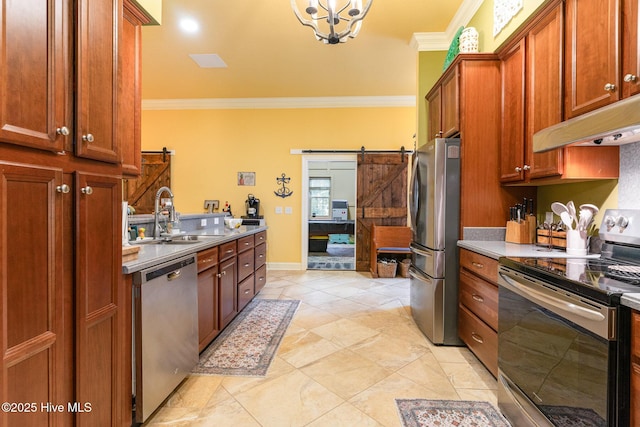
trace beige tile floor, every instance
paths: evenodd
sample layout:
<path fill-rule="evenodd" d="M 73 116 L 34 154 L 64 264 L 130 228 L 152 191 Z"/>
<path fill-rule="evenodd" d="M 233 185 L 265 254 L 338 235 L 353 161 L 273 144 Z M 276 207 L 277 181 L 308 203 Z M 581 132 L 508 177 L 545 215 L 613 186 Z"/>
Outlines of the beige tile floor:
<path fill-rule="evenodd" d="M 366 273 L 317 271 L 268 271 L 267 285 L 256 298 L 299 299 L 301 303 L 265 378 L 207 376 L 192 376 L 187 378 L 145 425 L 152 426 L 216 426 L 251 427 L 310 426 L 314 427 L 361 426 L 401 427 L 394 399 L 401 398 L 484 400 L 496 404 L 496 381 L 467 348 L 434 346 L 418 330 L 410 316 L 408 279 L 373 279 Z"/>

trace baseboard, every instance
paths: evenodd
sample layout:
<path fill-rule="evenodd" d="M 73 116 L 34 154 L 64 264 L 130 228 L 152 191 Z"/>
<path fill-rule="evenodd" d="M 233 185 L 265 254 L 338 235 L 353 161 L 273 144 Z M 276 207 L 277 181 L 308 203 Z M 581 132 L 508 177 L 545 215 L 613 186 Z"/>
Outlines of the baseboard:
<path fill-rule="evenodd" d="M 306 270 L 306 266 L 305 268 L 301 263 L 267 263 L 267 270 Z"/>

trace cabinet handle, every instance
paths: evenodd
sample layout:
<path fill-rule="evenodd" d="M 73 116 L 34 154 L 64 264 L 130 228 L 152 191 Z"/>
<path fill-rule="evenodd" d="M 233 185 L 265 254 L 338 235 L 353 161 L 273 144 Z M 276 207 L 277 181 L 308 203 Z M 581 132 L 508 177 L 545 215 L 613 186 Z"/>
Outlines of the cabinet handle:
<path fill-rule="evenodd" d="M 226 275 L 226 270 L 224 270 L 220 273 L 217 274 L 218 278 L 220 278 L 225 275 Z"/>
<path fill-rule="evenodd" d="M 245 263 L 244 266 L 244 267 L 248 267 L 251 265 L 249 263 Z"/>
<path fill-rule="evenodd" d="M 57 185 L 56 190 L 59 194 L 60 193 L 66 194 L 70 192 L 70 188 L 67 184 L 63 184 L 58 186 Z"/>
<path fill-rule="evenodd" d="M 82 136 L 82 139 L 83 141 L 91 143 L 94 142 L 94 137 L 93 135 L 89 133 Z"/>
<path fill-rule="evenodd" d="M 625 82 L 630 83 L 635 83 L 637 80 L 637 76 L 632 74 L 626 74 L 623 79 Z"/>
<path fill-rule="evenodd" d="M 259 254 L 259 258 L 263 258 L 265 256 L 263 254 Z"/>
<path fill-rule="evenodd" d="M 245 242 L 245 246 L 249 246 L 250 243 L 249 242 Z"/>
<path fill-rule="evenodd" d="M 472 294 L 472 299 L 473 299 L 478 302 L 482 303 L 484 302 L 484 298 L 483 297 L 476 294 Z"/>
<path fill-rule="evenodd" d="M 250 290 L 249 292 L 249 289 L 246 289 L 244 292 L 244 294 L 249 294 Z"/>
<path fill-rule="evenodd" d="M 515 171 L 519 173 L 520 172 L 523 170 L 521 167 L 517 166 L 516 168 L 515 166 Z"/>
<path fill-rule="evenodd" d="M 228 254 L 232 253 L 235 251 L 232 249 L 230 249 L 225 252 Z"/>
<path fill-rule="evenodd" d="M 90 195 L 94 192 L 93 191 L 92 187 L 88 186 L 81 188 L 81 191 L 83 194 Z"/>
<path fill-rule="evenodd" d="M 258 281 L 264 281 L 264 277 L 260 277 L 259 276 Z"/>
<path fill-rule="evenodd" d="M 436 138 L 438 138 L 442 136 L 443 135 L 443 131 L 441 131 L 437 132 L 434 136 Z"/>
<path fill-rule="evenodd" d="M 523 167 L 524 172 L 525 171 L 529 171 L 531 168 L 530 166 L 525 164 Z"/>
<path fill-rule="evenodd" d="M 474 332 L 472 332 L 471 335 L 472 339 L 473 339 L 477 342 L 481 344 L 485 343 L 484 342 L 482 337 Z"/>
<path fill-rule="evenodd" d="M 69 129 L 65 126 L 63 126 L 61 127 L 56 129 L 56 134 L 66 136 L 68 136 L 70 133 Z"/>
<path fill-rule="evenodd" d="M 484 268 L 484 265 L 480 263 L 476 262 L 472 262 L 472 265 L 477 268 Z"/>
<path fill-rule="evenodd" d="M 605 91 L 612 92 L 616 90 L 616 85 L 611 83 L 607 83 L 606 85 L 605 83 L 604 89 Z"/>

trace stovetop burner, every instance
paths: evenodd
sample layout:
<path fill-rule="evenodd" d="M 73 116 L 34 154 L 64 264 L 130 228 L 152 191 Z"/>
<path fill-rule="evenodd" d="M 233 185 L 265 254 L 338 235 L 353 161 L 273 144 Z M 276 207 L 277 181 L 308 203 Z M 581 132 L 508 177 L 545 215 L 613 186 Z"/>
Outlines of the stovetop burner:
<path fill-rule="evenodd" d="M 640 284 L 640 266 L 630 265 L 612 265 L 607 267 L 607 275 L 614 278 L 627 282 L 634 284 Z"/>

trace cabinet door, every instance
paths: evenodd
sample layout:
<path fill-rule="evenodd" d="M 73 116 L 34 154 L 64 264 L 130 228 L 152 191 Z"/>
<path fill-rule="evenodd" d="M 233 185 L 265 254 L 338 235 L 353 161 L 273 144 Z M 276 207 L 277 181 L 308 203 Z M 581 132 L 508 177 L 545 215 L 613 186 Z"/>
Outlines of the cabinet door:
<path fill-rule="evenodd" d="M 76 129 L 75 136 L 77 156 L 106 162 L 115 163 L 120 161 L 115 130 L 117 105 L 118 73 L 118 38 L 121 33 L 121 24 L 118 17 L 121 12 L 122 0 L 104 0 L 100 1 L 80 0 L 77 3 L 76 71 L 77 77 L 76 90 Z"/>
<path fill-rule="evenodd" d="M 141 169 L 141 56 L 142 22 L 139 17 L 139 13 L 130 0 L 125 0 L 122 27 L 122 36 L 120 48 L 120 82 L 118 94 L 118 119 L 117 134 L 120 146 L 122 158 L 122 169 L 124 174 L 131 176 L 139 176 Z"/>
<path fill-rule="evenodd" d="M 237 286 L 236 263 L 236 258 L 234 257 L 222 262 L 220 265 L 220 275 L 218 284 L 219 288 L 218 294 L 219 298 L 219 325 L 221 330 L 238 314 L 237 297 Z"/>
<path fill-rule="evenodd" d="M 117 403 L 121 402 L 120 394 L 124 356 L 121 351 L 121 318 L 126 308 L 122 302 L 125 290 L 120 288 L 122 242 L 121 235 L 121 178 L 112 176 L 96 175 L 77 172 L 76 177 L 76 365 L 76 402 L 91 402 L 91 411 L 77 414 L 77 426 L 115 425 L 123 409 Z"/>
<path fill-rule="evenodd" d="M 71 121 L 69 107 L 71 100 L 67 68 L 69 61 L 69 44 L 66 36 L 70 10 L 69 0 L 22 0 L 18 1 L 2 0 L 0 11 L 0 98 L 0 141 L 12 143 L 34 148 L 58 152 L 64 151 L 65 138 L 56 131 L 68 133 Z"/>
<path fill-rule="evenodd" d="M 203 351 L 206 347 L 220 331 L 218 324 L 218 266 L 216 265 L 207 269 L 202 272 L 198 273 L 198 311 L 199 351 Z"/>
<path fill-rule="evenodd" d="M 442 111 L 441 107 L 442 101 L 442 93 L 441 86 L 438 86 L 431 94 L 427 95 L 426 99 L 428 106 L 428 140 L 441 137 L 443 136 L 442 129 L 441 119 Z"/>
<path fill-rule="evenodd" d="M 64 335 L 73 334 L 64 323 L 70 321 L 71 307 L 64 305 L 65 288 L 71 289 L 71 280 L 65 281 L 64 267 L 69 265 L 63 257 L 63 233 L 71 230 L 63 231 L 63 199 L 71 200 L 72 195 L 56 191 L 56 187 L 63 184 L 63 175 L 61 170 L 0 163 L 0 226 L 3 232 L 0 242 L 0 262 L 3 267 L 0 276 L 0 296 L 2 303 L 0 322 L 3 355 L 0 359 L 0 394 L 2 401 L 19 403 L 38 402 L 34 411 L 0 412 L 0 426 L 31 426 L 64 425 L 64 414 L 48 413 L 40 409 L 40 402 L 67 402 L 71 397 L 71 383 L 67 389 L 64 382 L 73 374 L 65 370 L 64 359 L 72 356 L 64 344 Z"/>
<path fill-rule="evenodd" d="M 563 174 L 563 149 L 557 149 L 542 153 L 533 153 L 533 134 L 539 131 L 562 121 L 562 106 L 563 34 L 563 15 L 562 4 L 560 4 L 540 21 L 529 33 L 527 37 L 527 79 L 528 83 L 526 109 L 527 125 L 525 163 L 529 168 L 529 178 L 538 178 Z"/>
<path fill-rule="evenodd" d="M 639 16 L 639 5 L 640 1 L 636 0 L 623 0 L 622 21 L 622 66 L 621 70 L 623 79 L 622 83 L 622 96 L 627 97 L 640 93 L 640 55 L 637 53 L 640 48 L 638 26 L 640 21 Z"/>
<path fill-rule="evenodd" d="M 524 143 L 525 139 L 524 126 L 525 121 L 524 112 L 525 88 L 525 39 L 523 39 L 509 51 L 502 60 L 501 67 L 502 91 L 502 112 L 500 166 L 500 178 L 501 182 L 518 181 L 524 179 Z"/>
<path fill-rule="evenodd" d="M 619 8 L 620 0 L 566 0 L 566 20 L 565 35 L 566 63 L 565 78 L 565 120 L 574 117 L 616 101 L 620 98 L 619 69 Z"/>
<path fill-rule="evenodd" d="M 457 65 L 449 70 L 449 75 L 442 80 L 442 119 L 441 128 L 443 132 L 443 137 L 448 137 L 453 136 L 458 133 L 460 128 L 459 123 L 459 119 L 460 115 L 459 110 L 459 66 Z"/>

